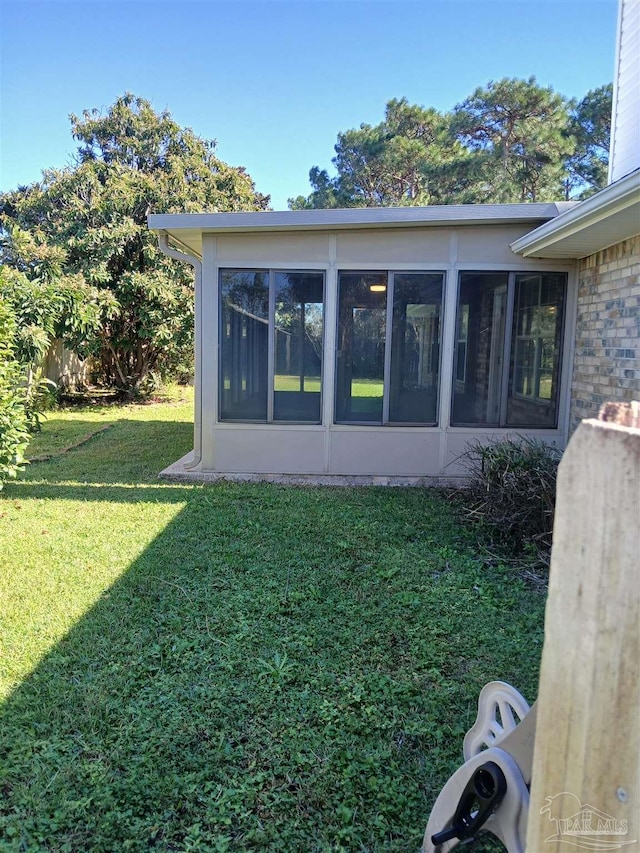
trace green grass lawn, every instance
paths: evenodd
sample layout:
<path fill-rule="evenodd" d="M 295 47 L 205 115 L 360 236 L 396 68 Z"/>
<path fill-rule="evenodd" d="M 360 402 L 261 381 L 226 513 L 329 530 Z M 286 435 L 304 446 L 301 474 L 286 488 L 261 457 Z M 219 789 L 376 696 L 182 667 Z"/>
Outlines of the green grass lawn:
<path fill-rule="evenodd" d="M 299 376 L 276 374 L 274 377 L 274 391 L 287 391 L 300 392 L 300 380 Z M 321 377 L 305 376 L 303 383 L 303 390 L 306 392 L 321 392 Z"/>
<path fill-rule="evenodd" d="M 375 398 L 383 396 L 383 381 L 374 379 L 353 379 L 351 383 L 351 393 L 352 397 L 360 397 Z M 277 374 L 274 379 L 274 389 L 277 391 L 300 391 L 300 379 L 296 376 Z M 307 376 L 304 380 L 304 391 L 310 391 L 321 392 L 321 381 L 320 377 L 312 377 Z"/>
<path fill-rule="evenodd" d="M 383 397 L 383 384 L 382 380 L 372 379 L 352 379 L 351 384 L 351 397 L 361 397 L 372 398 Z"/>
<path fill-rule="evenodd" d="M 151 405 L 70 410 L 52 413 L 31 448 L 32 456 L 52 458 L 31 464 L 21 478 L 0 492 L 0 697 L 0 851 L 417 851 L 434 797 L 461 760 L 462 736 L 474 720 L 478 692 L 486 681 L 497 678 L 512 682 L 533 700 L 541 650 L 544 598 L 501 566 L 487 564 L 475 551 L 471 532 L 458 524 L 451 504 L 440 493 L 416 489 L 341 489 L 222 483 L 206 487 L 159 483 L 156 472 L 191 449 L 191 397 L 182 389 Z"/>

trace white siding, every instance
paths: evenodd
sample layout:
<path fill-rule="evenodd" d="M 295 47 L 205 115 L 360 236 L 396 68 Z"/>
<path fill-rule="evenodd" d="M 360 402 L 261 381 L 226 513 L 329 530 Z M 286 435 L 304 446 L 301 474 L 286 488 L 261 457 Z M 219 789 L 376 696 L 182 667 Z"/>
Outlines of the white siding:
<path fill-rule="evenodd" d="M 640 167 L 640 0 L 620 0 L 618 27 L 618 40 L 615 71 L 609 175 L 609 183 L 616 181 Z"/>

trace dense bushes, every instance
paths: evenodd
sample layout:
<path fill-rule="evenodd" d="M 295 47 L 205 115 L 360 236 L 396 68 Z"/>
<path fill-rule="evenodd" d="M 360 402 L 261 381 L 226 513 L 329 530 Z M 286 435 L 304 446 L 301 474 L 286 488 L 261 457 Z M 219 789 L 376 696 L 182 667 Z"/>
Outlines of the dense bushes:
<path fill-rule="evenodd" d="M 74 164 L 68 168 L 44 170 L 41 181 L 0 195 L 0 262 L 32 279 L 62 287 L 85 295 L 58 323 L 59 333 L 67 348 L 82 358 L 92 356 L 100 383 L 129 397 L 146 396 L 156 387 L 158 377 L 173 378 L 193 351 L 193 274 L 189 266 L 164 256 L 146 222 L 149 213 L 264 210 L 270 199 L 257 192 L 244 168 L 229 166 L 214 155 L 215 142 L 202 139 L 174 122 L 168 112 L 156 113 L 149 102 L 126 92 L 103 115 L 94 110 L 70 117 L 73 137 L 79 144 Z M 80 308 L 86 316 L 76 322 Z"/>
<path fill-rule="evenodd" d="M 12 312 L 6 304 L 0 301 L 0 490 L 5 479 L 14 478 L 24 463 L 24 454 L 29 440 L 28 417 L 25 408 L 25 396 L 22 367 L 15 357 L 14 343 L 16 332 L 16 322 Z"/>
<path fill-rule="evenodd" d="M 560 450 L 537 440 L 519 438 L 503 440 L 487 444 L 476 443 L 469 447 L 464 456 L 471 480 L 465 503 L 472 518 L 488 527 L 492 543 L 506 555 L 516 558 L 527 557 L 548 566 L 550 555 L 555 507 L 557 469 L 561 456 Z"/>

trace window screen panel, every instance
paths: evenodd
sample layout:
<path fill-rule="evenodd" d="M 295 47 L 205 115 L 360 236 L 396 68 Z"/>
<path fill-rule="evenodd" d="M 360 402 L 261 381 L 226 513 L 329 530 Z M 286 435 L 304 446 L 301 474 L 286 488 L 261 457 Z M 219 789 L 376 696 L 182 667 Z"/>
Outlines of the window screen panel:
<path fill-rule="evenodd" d="M 339 276 L 338 335 L 336 382 L 336 421 L 343 422 L 382 423 L 387 301 L 387 272 L 373 273 L 341 272 Z"/>
<path fill-rule="evenodd" d="M 456 362 L 454 366 L 452 425 L 498 425 L 500 418 L 508 285 L 509 273 L 485 273 L 465 272 L 460 274 L 457 310 L 457 332 L 454 350 Z"/>
<path fill-rule="evenodd" d="M 276 272 L 275 277 L 274 359 L 274 420 L 318 423 L 321 419 L 321 392 L 323 349 L 324 303 L 324 277 L 323 273 L 287 272 Z"/>
<path fill-rule="evenodd" d="M 442 302 L 443 276 L 439 273 L 396 273 L 394 277 L 389 390 L 389 422 L 432 424 L 437 423 L 437 409 L 440 351 L 440 318 Z"/>
<path fill-rule="evenodd" d="M 560 377 L 562 342 L 562 333 L 566 292 L 566 275 L 557 273 L 516 274 L 511 347 L 509 390 L 507 405 L 507 426 L 555 427 L 557 423 L 557 402 Z"/>
<path fill-rule="evenodd" d="M 267 421 L 268 385 L 269 275 L 267 271 L 250 271 L 222 270 L 220 274 L 220 340 L 219 389 L 220 419 L 228 420 Z"/>

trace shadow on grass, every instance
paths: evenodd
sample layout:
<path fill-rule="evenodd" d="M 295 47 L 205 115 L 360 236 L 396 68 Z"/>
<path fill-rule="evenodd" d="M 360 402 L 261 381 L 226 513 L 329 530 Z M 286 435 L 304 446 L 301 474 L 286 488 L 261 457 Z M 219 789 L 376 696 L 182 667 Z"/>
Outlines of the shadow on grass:
<path fill-rule="evenodd" d="M 402 851 L 418 849 L 430 804 L 459 759 L 462 736 L 474 713 L 478 687 L 506 666 L 536 671 L 535 655 L 523 650 L 518 632 L 500 637 L 496 627 L 502 601 L 487 600 L 480 622 L 488 626 L 481 652 L 468 624 L 473 608 L 483 606 L 472 589 L 476 568 L 468 557 L 457 573 L 447 567 L 457 557 L 452 548 L 433 544 L 454 533 L 447 508 L 418 490 L 305 490 L 254 484 L 224 484 L 188 492 L 187 505 L 0 708 L 0 848 L 4 851 L 196 851 L 255 850 L 292 851 Z"/>
<path fill-rule="evenodd" d="M 142 502 L 167 503 L 183 503 L 192 497 L 194 487 L 171 484 L 141 486 L 141 485 L 83 483 L 70 485 L 66 483 L 32 483 L 18 480 L 7 490 L 6 496 L 17 499 L 65 500 L 86 502 L 99 501 L 136 504 Z"/>
<path fill-rule="evenodd" d="M 330 613 L 324 613 L 324 637 L 308 637 L 305 628 L 292 626 L 285 592 L 286 568 L 275 564 L 264 541 L 265 526 L 256 522 L 256 492 L 232 489 L 222 501 L 220 489 L 190 494 L 192 500 L 8 700 L 0 712 L 0 837 L 4 850 L 203 850 L 248 849 L 274 842 L 279 833 L 292 833 L 282 849 L 312 849 L 319 821 L 327 818 L 344 799 L 334 780 L 321 779 L 333 750 L 314 717 L 325 708 L 326 724 L 338 724 L 332 707 L 311 700 L 309 687 L 290 670 L 304 654 L 309 678 L 317 668 L 305 645 L 331 643 Z M 90 487 L 90 500 L 102 494 L 127 496 L 132 490 Z M 328 833 L 336 838 L 349 822 L 342 816 Z M 51 493 L 76 495 L 76 489 L 53 485 Z M 316 673 L 316 690 L 326 691 L 330 685 Z M 272 657 L 289 646 L 289 659 Z M 46 489 L 22 486 L 40 497 Z M 355 732 L 348 736 L 356 751 Z M 309 727 L 318 729 L 309 739 Z"/>

